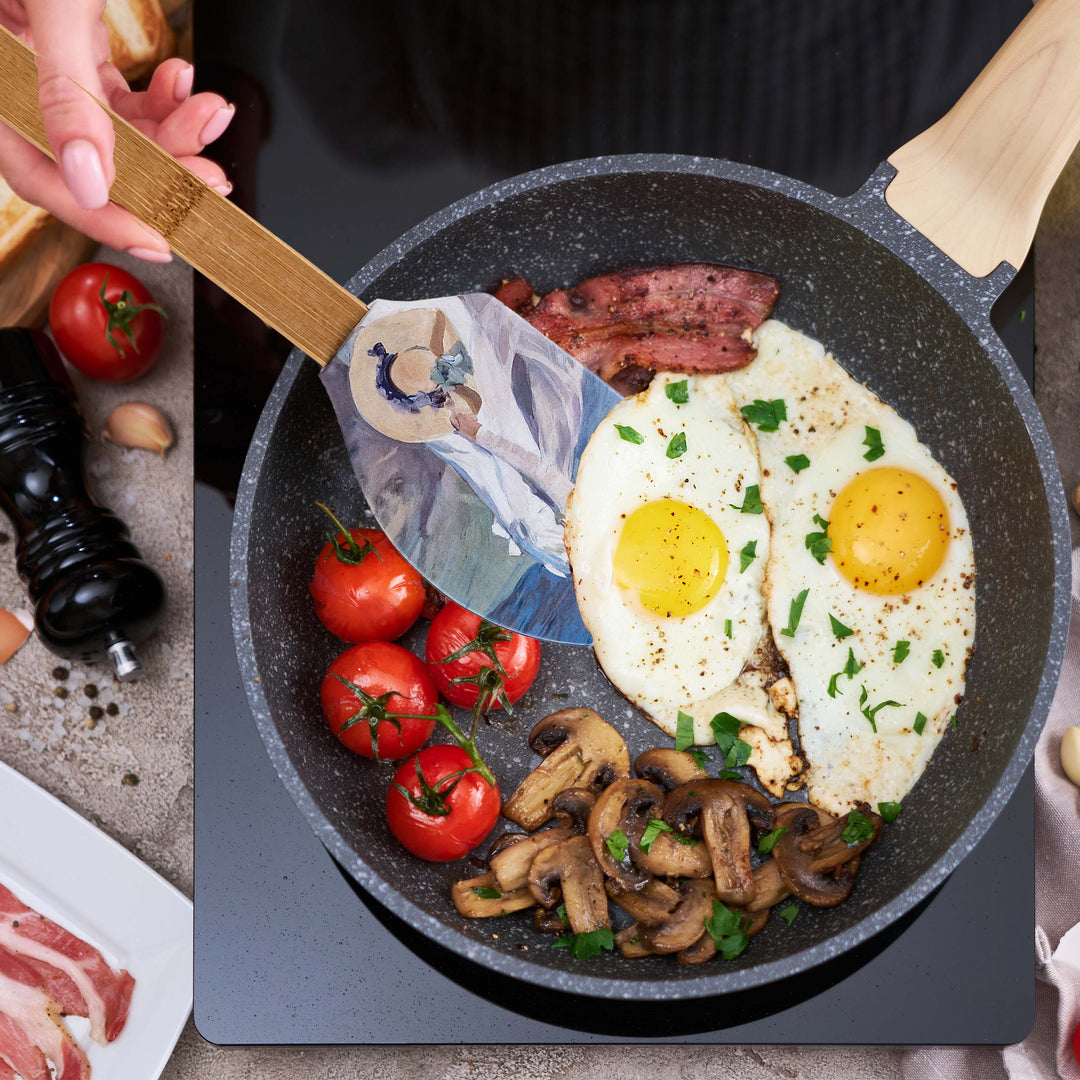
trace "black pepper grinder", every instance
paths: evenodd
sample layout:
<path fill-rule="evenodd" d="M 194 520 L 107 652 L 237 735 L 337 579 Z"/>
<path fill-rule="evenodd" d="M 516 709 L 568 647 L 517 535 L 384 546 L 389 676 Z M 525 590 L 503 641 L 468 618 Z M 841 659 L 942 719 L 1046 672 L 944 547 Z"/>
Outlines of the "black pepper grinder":
<path fill-rule="evenodd" d="M 140 556 L 124 523 L 112 512 L 96 504 L 87 491 L 83 467 L 84 426 L 72 386 L 53 343 L 42 332 L 24 329 L 0 329 L 0 506 L 10 518 L 17 533 L 16 568 L 35 605 L 35 625 L 39 638 L 52 653 L 70 660 L 93 661 L 110 657 L 118 679 L 132 679 L 141 668 L 133 647 L 154 631 L 164 610 L 165 592 L 161 578 Z"/>

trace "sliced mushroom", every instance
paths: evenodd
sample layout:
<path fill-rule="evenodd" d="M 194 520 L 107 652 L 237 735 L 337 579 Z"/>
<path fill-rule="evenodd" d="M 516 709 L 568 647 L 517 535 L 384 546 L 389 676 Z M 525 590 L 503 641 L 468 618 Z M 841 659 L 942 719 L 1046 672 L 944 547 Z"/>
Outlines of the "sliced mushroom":
<path fill-rule="evenodd" d="M 588 838 L 584 836 L 571 836 L 547 847 L 535 857 L 528 873 L 528 889 L 537 902 L 549 909 L 555 907 L 561 898 L 566 910 L 566 917 L 574 934 L 590 932 L 609 925 L 608 905 L 602 872 L 594 857 Z"/>
<path fill-rule="evenodd" d="M 492 842 L 489 849 L 487 859 L 490 866 L 490 860 L 509 847 L 527 838 L 527 834 L 523 833 L 507 832 L 502 834 Z"/>
<path fill-rule="evenodd" d="M 658 926 L 642 928 L 642 942 L 654 953 L 666 953 L 679 952 L 692 946 L 701 937 L 705 921 L 711 914 L 713 901 L 716 895 L 712 882 L 705 880 L 684 882 L 680 888 L 681 900 L 668 920 Z"/>
<path fill-rule="evenodd" d="M 666 793 L 683 784 L 693 780 L 706 778 L 707 774 L 688 753 L 670 748 L 654 748 L 641 753 L 634 762 L 634 770 L 637 776 L 650 781 L 658 786 Z"/>
<path fill-rule="evenodd" d="M 567 924 L 556 910 L 550 910 L 537 906 L 534 910 L 534 927 L 538 932 L 556 935 L 564 935 L 567 931 Z"/>
<path fill-rule="evenodd" d="M 588 819 L 597 797 L 596 793 L 587 788 L 569 788 L 560 792 L 552 801 L 552 808 L 559 825 L 569 829 L 578 834 L 585 834 L 587 827 Z"/>
<path fill-rule="evenodd" d="M 643 942 L 642 935 L 643 928 L 635 922 L 615 934 L 615 942 L 622 956 L 626 958 L 640 958 L 645 956 L 652 955 L 652 950 Z"/>
<path fill-rule="evenodd" d="M 783 821 L 788 830 L 773 848 L 773 859 L 781 875 L 796 896 L 808 903 L 820 907 L 832 907 L 844 901 L 851 893 L 859 866 L 861 853 L 878 835 L 885 822 L 864 804 L 857 809 L 873 824 L 873 835 L 855 844 L 847 844 L 841 837 L 849 822 L 849 815 L 822 823 L 822 817 L 830 817 L 815 806 L 805 805 L 800 811 L 784 810 Z"/>
<path fill-rule="evenodd" d="M 669 885 L 656 879 L 651 879 L 642 890 L 626 889 L 613 880 L 607 880 L 606 887 L 608 896 L 638 923 L 647 926 L 657 926 L 670 918 L 681 899 L 680 893 Z"/>
<path fill-rule="evenodd" d="M 653 810 L 658 813 L 664 802 L 664 794 L 657 786 L 646 780 L 631 778 L 616 781 L 606 788 L 597 799 L 589 818 L 587 833 L 595 857 L 603 872 L 625 889 L 641 889 L 650 879 L 650 875 L 634 864 L 631 849 L 631 836 L 635 846 Z M 617 830 L 626 838 L 626 850 L 622 859 L 618 860 L 613 856 L 608 843 Z"/>
<path fill-rule="evenodd" d="M 691 946 L 679 952 L 678 957 L 679 962 L 685 965 L 697 965 L 706 962 L 714 957 L 719 950 L 715 940 L 706 929 L 698 940 Z M 768 909 L 753 914 L 750 921 L 742 925 L 743 932 L 750 938 L 756 935 L 767 924 L 769 917 Z"/>
<path fill-rule="evenodd" d="M 773 859 L 769 859 L 753 870 L 754 896 L 746 905 L 746 910 L 750 913 L 765 911 L 787 898 L 791 895 L 791 889 L 781 874 L 777 865 Z"/>
<path fill-rule="evenodd" d="M 499 916 L 534 906 L 536 901 L 527 888 L 523 888 L 510 892 L 503 891 L 498 888 L 494 875 L 490 872 L 483 875 L 454 883 L 451 889 L 452 900 L 457 910 L 462 916 L 470 918 L 481 918 Z M 501 895 L 494 898 L 484 894 L 493 889 Z"/>
<path fill-rule="evenodd" d="M 500 889 L 504 891 L 512 891 L 526 887 L 529 869 L 537 854 L 549 846 L 572 835 L 572 830 L 563 828 L 553 828 L 541 832 L 529 835 L 522 834 L 520 840 L 489 857 L 488 866 L 493 873 Z"/>
<path fill-rule="evenodd" d="M 691 844 L 684 843 L 672 832 L 659 832 L 646 853 L 639 845 L 644 828 L 635 827 L 634 832 L 630 837 L 632 858 L 636 866 L 650 874 L 661 877 L 706 878 L 713 876 L 712 861 L 706 844 L 701 841 Z"/>
<path fill-rule="evenodd" d="M 710 855 L 718 900 L 737 905 L 749 903 L 754 896 L 751 861 L 751 819 L 759 832 L 770 831 L 773 823 L 772 807 L 767 798 L 747 785 L 729 781 L 709 779 L 689 783 L 669 793 L 663 817 L 680 835 L 702 835 Z"/>
<path fill-rule="evenodd" d="M 615 780 L 629 776 L 629 756 L 625 743 L 619 733 L 591 709 L 575 708 L 554 713 L 540 721 L 530 733 L 530 748 L 544 756 L 544 761 L 525 778 L 504 805 L 503 812 L 506 817 L 529 831 L 533 831 L 553 816 L 552 801 L 561 790 L 574 787 L 602 788 Z"/>

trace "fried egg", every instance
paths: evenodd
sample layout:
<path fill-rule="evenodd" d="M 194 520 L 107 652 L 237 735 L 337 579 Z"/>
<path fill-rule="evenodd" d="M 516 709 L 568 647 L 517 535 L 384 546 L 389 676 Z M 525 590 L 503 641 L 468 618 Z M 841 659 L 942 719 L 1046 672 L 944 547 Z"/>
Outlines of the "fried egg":
<path fill-rule="evenodd" d="M 692 717 L 695 743 L 713 743 L 710 719 L 724 710 L 756 728 L 750 760 L 765 783 L 778 792 L 801 764 L 793 756 L 785 719 L 774 705 L 761 645 L 767 641 L 763 579 L 769 552 L 769 522 L 759 499 L 761 480 L 753 434 L 744 423 L 722 376 L 659 374 L 645 391 L 618 404 L 593 434 L 580 459 L 575 486 L 567 506 L 565 538 L 579 608 L 602 669 L 617 689 L 668 734 L 676 735 L 680 713 Z"/>
<path fill-rule="evenodd" d="M 758 356 L 749 367 L 726 376 L 740 410 L 757 426 L 762 501 L 774 525 L 764 586 L 773 636 L 790 669 L 798 699 L 800 749 L 810 764 L 806 777 L 810 802 L 840 814 L 856 802 L 900 802 L 921 774 L 960 703 L 975 630 L 974 552 L 969 525 L 956 485 L 906 420 L 850 376 L 818 342 L 772 319 L 757 331 Z"/>

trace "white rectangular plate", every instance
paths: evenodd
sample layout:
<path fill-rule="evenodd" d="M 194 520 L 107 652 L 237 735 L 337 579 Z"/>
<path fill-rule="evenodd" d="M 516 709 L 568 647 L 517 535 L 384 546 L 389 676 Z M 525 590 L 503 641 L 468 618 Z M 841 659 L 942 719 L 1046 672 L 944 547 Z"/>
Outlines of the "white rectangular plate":
<path fill-rule="evenodd" d="M 191 1012 L 193 996 L 193 908 L 187 898 L 118 843 L 17 772 L 0 761 L 0 881 L 28 905 L 98 948 L 113 969 L 126 968 L 136 980 L 127 1023 L 119 1038 L 104 1048 L 89 1038 L 87 1020 L 70 1017 L 64 1023 L 90 1059 L 92 1076 L 107 1080 L 157 1080 Z"/>

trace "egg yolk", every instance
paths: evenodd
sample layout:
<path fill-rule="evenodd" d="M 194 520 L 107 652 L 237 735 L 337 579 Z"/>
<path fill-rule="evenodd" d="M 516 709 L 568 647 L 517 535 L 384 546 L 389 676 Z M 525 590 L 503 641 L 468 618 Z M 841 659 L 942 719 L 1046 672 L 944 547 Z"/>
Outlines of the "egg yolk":
<path fill-rule="evenodd" d="M 644 504 L 626 518 L 614 553 L 613 568 L 615 581 L 622 587 L 636 592 L 646 610 L 662 617 L 686 616 L 701 609 L 715 596 L 726 574 L 728 559 L 727 544 L 721 531 L 712 518 L 698 508 L 678 500 L 662 499 Z"/>
<path fill-rule="evenodd" d="M 901 594 L 919 587 L 935 573 L 943 562 L 949 541 L 950 525 L 947 507 L 938 490 L 920 475 L 901 468 L 883 467 L 863 471 L 841 490 L 833 503 L 827 533 L 832 542 L 831 551 L 835 566 L 855 587 L 875 594 Z"/>

